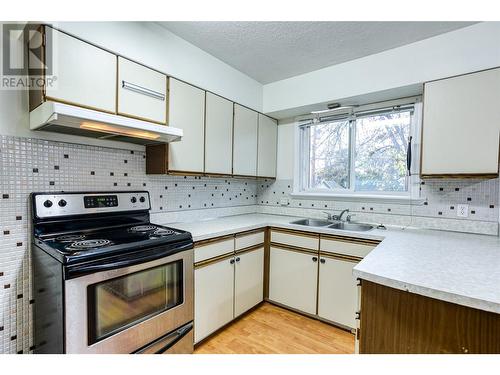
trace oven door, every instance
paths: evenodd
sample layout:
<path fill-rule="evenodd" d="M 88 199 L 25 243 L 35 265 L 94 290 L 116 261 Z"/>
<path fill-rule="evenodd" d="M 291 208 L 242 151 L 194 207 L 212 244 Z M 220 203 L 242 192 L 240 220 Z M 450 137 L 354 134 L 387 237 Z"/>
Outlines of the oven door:
<path fill-rule="evenodd" d="M 98 272 L 65 281 L 65 353 L 131 353 L 151 343 L 165 335 L 192 321 L 194 316 L 193 307 L 193 249 L 152 261 L 116 269 Z"/>

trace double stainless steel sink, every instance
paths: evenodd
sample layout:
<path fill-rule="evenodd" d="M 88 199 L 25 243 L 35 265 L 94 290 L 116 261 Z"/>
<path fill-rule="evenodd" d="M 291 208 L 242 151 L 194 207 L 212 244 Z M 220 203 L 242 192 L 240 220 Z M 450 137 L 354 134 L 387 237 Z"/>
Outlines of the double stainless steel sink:
<path fill-rule="evenodd" d="M 316 219 L 301 219 L 292 222 L 289 224 L 294 224 L 307 226 L 312 227 L 325 227 L 333 229 L 341 230 L 356 231 L 360 231 L 362 232 L 371 230 L 373 227 L 372 225 L 361 223 L 355 223 L 343 221 L 335 221 L 333 222 L 328 220 Z"/>

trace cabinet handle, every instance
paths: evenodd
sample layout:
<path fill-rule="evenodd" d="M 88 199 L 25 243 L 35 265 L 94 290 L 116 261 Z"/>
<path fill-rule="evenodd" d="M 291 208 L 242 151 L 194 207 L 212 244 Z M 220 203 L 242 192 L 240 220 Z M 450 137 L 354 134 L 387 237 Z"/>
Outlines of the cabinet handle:
<path fill-rule="evenodd" d="M 412 151 L 411 147 L 412 141 L 412 136 L 410 136 L 408 141 L 407 152 L 407 166 L 408 176 L 411 176 L 411 172 L 412 156 Z"/>
<path fill-rule="evenodd" d="M 141 94 L 157 99 L 163 101 L 165 101 L 165 95 L 161 93 L 129 82 L 122 80 L 122 88 Z"/>
<path fill-rule="evenodd" d="M 235 263 L 235 259 L 233 257 L 230 261 L 230 264 L 234 264 Z"/>
<path fill-rule="evenodd" d="M 238 262 L 240 261 L 240 257 L 238 257 L 235 259 L 237 263 Z"/>
<path fill-rule="evenodd" d="M 316 257 L 312 257 L 312 261 L 315 262 L 317 262 L 318 258 Z"/>
<path fill-rule="evenodd" d="M 327 261 L 323 258 L 321 258 L 320 261 L 320 263 L 325 264 L 326 262 Z"/>

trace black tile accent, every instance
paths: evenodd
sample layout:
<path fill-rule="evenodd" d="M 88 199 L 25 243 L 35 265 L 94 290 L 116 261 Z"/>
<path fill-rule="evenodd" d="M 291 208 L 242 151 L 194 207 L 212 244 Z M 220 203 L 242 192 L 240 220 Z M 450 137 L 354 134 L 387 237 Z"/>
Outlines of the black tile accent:
<path fill-rule="evenodd" d="M 55 165 L 54 168 L 54 170 L 58 170 L 61 168 L 57 165 Z"/>
<path fill-rule="evenodd" d="M 69 156 L 68 154 L 64 154 L 64 156 L 63 156 L 66 160 L 67 158 L 68 160 Z"/>
<path fill-rule="evenodd" d="M 391 208 L 388 208 L 387 211 L 390 212 L 391 212 Z"/>
<path fill-rule="evenodd" d="M 32 300 L 29 300 L 29 304 L 34 304 L 35 300 L 34 299 L 30 299 Z"/>
<path fill-rule="evenodd" d="M 362 207 L 362 210 L 365 210 L 365 207 Z"/>
<path fill-rule="evenodd" d="M 182 205 L 179 205 L 179 208 L 182 208 Z"/>
<path fill-rule="evenodd" d="M 110 176 L 114 176 L 114 172 L 110 172 Z"/>
<path fill-rule="evenodd" d="M 10 340 L 11 338 L 11 342 L 12 341 L 17 339 L 17 335 L 13 335 L 15 336 L 11 336 Z"/>
<path fill-rule="evenodd" d="M 143 187 L 147 186 L 146 185 L 146 183 L 143 183 Z"/>
<path fill-rule="evenodd" d="M 163 195 L 160 195 L 160 199 L 163 198 Z"/>
<path fill-rule="evenodd" d="M 20 247 L 24 244 L 21 242 L 17 242 L 16 245 L 18 247 Z"/>
<path fill-rule="evenodd" d="M 10 284 L 5 284 L 4 287 L 4 289 L 9 289 L 10 288 Z"/>
<path fill-rule="evenodd" d="M 113 185 L 116 186 L 118 185 L 115 181 Z"/>
<path fill-rule="evenodd" d="M 325 204 L 324 207 L 327 208 L 327 204 Z M 278 202 L 277 203 L 278 205 Z"/>
<path fill-rule="evenodd" d="M 175 183 L 175 187 L 179 186 L 177 185 L 179 184 Z"/>
<path fill-rule="evenodd" d="M 16 220 L 18 221 L 22 220 L 22 216 L 16 216 Z"/>
<path fill-rule="evenodd" d="M 443 191 L 445 189 L 441 187 L 440 186 L 439 191 Z"/>
<path fill-rule="evenodd" d="M 29 351 L 33 351 L 34 350 L 36 346 L 34 345 L 29 347 Z"/>
<path fill-rule="evenodd" d="M 168 186 L 165 186 L 165 190 L 168 190 Z"/>
<path fill-rule="evenodd" d="M 23 350 L 21 350 L 16 353 L 18 354 L 23 354 Z"/>
<path fill-rule="evenodd" d="M 455 188 L 455 191 L 459 191 L 460 189 L 459 188 Z"/>
<path fill-rule="evenodd" d="M 17 297 L 17 299 L 19 299 L 23 298 L 23 294 L 18 294 Z"/>
<path fill-rule="evenodd" d="M 160 207 L 160 210 L 163 210 L 163 207 Z"/>
<path fill-rule="evenodd" d="M 425 203 L 423 204 L 427 206 L 428 204 L 428 202 L 423 202 Z"/>
<path fill-rule="evenodd" d="M 450 206 L 450 210 L 454 210 L 454 206 Z"/>
<path fill-rule="evenodd" d="M 90 173 L 91 175 L 95 175 L 95 171 L 91 171 Z"/>
<path fill-rule="evenodd" d="M 127 183 L 127 186 L 131 186 L 131 183 Z"/>
<path fill-rule="evenodd" d="M 128 175 L 128 173 L 124 173 L 124 177 L 127 177 Z"/>
<path fill-rule="evenodd" d="M 129 152 L 132 154 L 134 154 L 134 151 L 132 150 Z"/>
<path fill-rule="evenodd" d="M 425 185 L 425 181 L 423 181 L 422 180 L 421 185 Z"/>
<path fill-rule="evenodd" d="M 488 207 L 493 209 L 494 207 L 494 205 L 488 205 L 490 206 Z"/>
<path fill-rule="evenodd" d="M 3 194 L 2 197 L 4 199 L 9 199 L 9 194 Z"/>
<path fill-rule="evenodd" d="M 299 206 L 302 206 L 301 202 L 300 204 L 299 202 Z"/>
<path fill-rule="evenodd" d="M 5 235 L 9 235 L 10 233 L 10 231 L 8 230 L 4 230 L 3 233 Z"/>
<path fill-rule="evenodd" d="M 468 196 L 467 201 L 471 201 L 472 200 L 470 196 L 469 198 Z"/>
<path fill-rule="evenodd" d="M 373 211 L 373 207 L 370 207 L 370 211 Z"/>
<path fill-rule="evenodd" d="M 2 272 L 0 272 L 0 277 L 4 275 L 4 273 Z"/>
<path fill-rule="evenodd" d="M 475 210 L 471 210 L 471 214 L 475 214 L 477 212 Z"/>
<path fill-rule="evenodd" d="M 55 182 L 54 181 L 50 181 L 49 184 L 50 186 L 54 186 L 55 184 Z"/>
<path fill-rule="evenodd" d="M 126 160 L 125 158 L 124 163 L 127 164 L 128 162 L 127 158 Z"/>
<path fill-rule="evenodd" d="M 0 331 L 3 331 L 4 329 L 4 327 L 2 326 L 0 326 Z"/>
<path fill-rule="evenodd" d="M 438 213 L 438 215 L 442 215 L 443 214 L 440 210 Z"/>
<path fill-rule="evenodd" d="M 32 172 L 33 170 L 33 173 L 38 173 L 39 171 L 39 169 L 37 168 L 33 168 Z"/>

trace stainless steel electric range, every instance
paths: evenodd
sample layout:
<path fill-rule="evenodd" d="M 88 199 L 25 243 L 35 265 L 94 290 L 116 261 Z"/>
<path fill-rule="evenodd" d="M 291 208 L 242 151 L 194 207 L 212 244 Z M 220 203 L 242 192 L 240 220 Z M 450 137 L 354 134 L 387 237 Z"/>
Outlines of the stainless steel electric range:
<path fill-rule="evenodd" d="M 149 193 L 145 191 L 127 192 L 81 193 L 32 193 L 33 245 L 32 249 L 33 267 L 35 353 L 192 353 L 193 346 L 193 241 L 190 233 L 150 223 L 150 204 Z"/>

